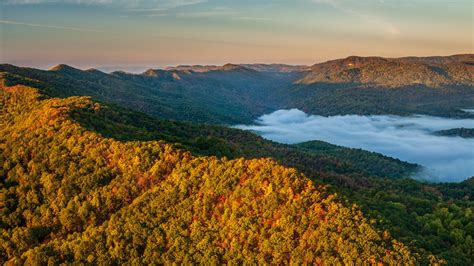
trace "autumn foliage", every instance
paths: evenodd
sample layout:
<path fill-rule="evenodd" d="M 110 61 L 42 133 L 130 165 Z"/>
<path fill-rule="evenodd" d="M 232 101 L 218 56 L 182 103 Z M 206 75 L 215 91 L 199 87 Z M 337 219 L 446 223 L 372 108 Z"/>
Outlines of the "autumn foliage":
<path fill-rule="evenodd" d="M 270 159 L 230 159 L 194 155 L 162 141 L 119 141 L 104 137 L 83 127 L 70 116 L 75 109 L 85 109 L 97 113 L 102 106 L 86 97 L 44 98 L 37 90 L 22 86 L 1 88 L 0 163 L 1 167 L 0 200 L 0 261 L 16 264 L 55 264 L 73 262 L 97 264 L 149 263 L 261 263 L 284 264 L 291 263 L 336 264 L 389 263 L 415 264 L 415 258 L 403 244 L 391 238 L 389 234 L 378 231 L 364 216 L 358 207 L 341 203 L 337 195 L 328 192 L 326 187 L 317 185 L 294 169 L 284 167 Z"/>

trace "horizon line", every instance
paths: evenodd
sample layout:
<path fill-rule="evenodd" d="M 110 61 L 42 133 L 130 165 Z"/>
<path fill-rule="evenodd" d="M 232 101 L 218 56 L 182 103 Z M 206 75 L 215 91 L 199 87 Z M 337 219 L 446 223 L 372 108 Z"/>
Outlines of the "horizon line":
<path fill-rule="evenodd" d="M 165 64 L 158 64 L 153 66 L 149 63 L 139 64 L 115 64 L 97 65 L 90 67 L 85 67 L 77 66 L 80 64 L 74 63 L 62 63 L 44 64 L 50 67 L 37 67 L 27 66 L 24 64 L 20 64 L 5 62 L 0 62 L 0 65 L 10 65 L 20 67 L 41 69 L 42 70 L 50 70 L 55 67 L 62 65 L 85 71 L 85 70 L 94 69 L 100 70 L 100 68 L 116 68 L 123 67 L 157 69 L 163 69 L 177 67 L 194 67 L 198 66 L 205 67 L 221 67 L 229 64 L 234 65 L 282 65 L 298 67 L 308 67 L 313 65 L 337 60 L 346 59 L 351 57 L 366 58 L 400 59 L 407 58 L 419 58 L 442 57 L 465 56 L 474 55 L 474 53 L 453 53 L 455 54 L 422 56 L 416 55 L 409 55 L 397 57 L 387 57 L 376 55 L 361 56 L 359 55 L 352 55 L 325 60 L 317 61 L 312 64 L 301 64 L 283 63 L 276 61 L 271 63 L 259 62 L 246 62 L 234 63 L 230 62 L 224 63 L 187 63 Z M 93 64 L 81 64 L 84 65 L 95 65 Z"/>

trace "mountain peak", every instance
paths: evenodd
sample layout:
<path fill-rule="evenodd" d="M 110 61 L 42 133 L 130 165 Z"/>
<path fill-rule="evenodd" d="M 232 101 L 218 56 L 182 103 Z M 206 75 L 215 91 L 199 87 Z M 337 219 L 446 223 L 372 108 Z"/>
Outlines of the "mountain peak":
<path fill-rule="evenodd" d="M 160 79 L 164 81 L 176 81 L 181 80 L 181 78 L 178 73 L 179 72 L 167 70 L 157 69 L 149 69 L 144 72 L 141 75 L 148 77 L 156 78 Z"/>
<path fill-rule="evenodd" d="M 222 71 L 226 71 L 228 72 L 233 71 L 242 72 L 247 72 L 251 73 L 258 72 L 258 71 L 243 65 L 228 63 L 218 69 L 218 70 Z"/>
<path fill-rule="evenodd" d="M 49 69 L 51 71 L 63 71 L 76 70 L 80 70 L 78 69 L 73 67 L 66 64 L 59 64 Z"/>
<path fill-rule="evenodd" d="M 372 64 L 379 64 L 383 62 L 387 61 L 387 59 L 380 57 L 368 57 L 354 56 L 350 56 L 348 57 L 343 59 L 335 60 L 335 61 L 340 63 L 345 66 L 350 68 L 355 67 L 359 67 L 363 65 Z"/>
<path fill-rule="evenodd" d="M 158 76 L 159 70 L 155 69 L 149 69 L 142 73 L 144 76 L 155 77 L 157 77 Z"/>
<path fill-rule="evenodd" d="M 241 66 L 236 64 L 228 63 L 222 66 L 223 71 L 224 70 L 233 70 L 237 68 L 240 68 Z"/>

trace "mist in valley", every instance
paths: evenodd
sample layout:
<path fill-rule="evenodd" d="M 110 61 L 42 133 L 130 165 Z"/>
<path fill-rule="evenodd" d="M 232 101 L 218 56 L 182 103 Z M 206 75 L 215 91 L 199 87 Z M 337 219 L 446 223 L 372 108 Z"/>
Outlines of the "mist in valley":
<path fill-rule="evenodd" d="M 240 125 L 235 127 L 242 129 L 254 131 L 265 138 L 282 143 L 293 144 L 313 140 L 320 140 L 347 147 L 363 149 L 380 153 L 409 162 L 420 164 L 424 167 L 423 172 L 417 174 L 414 178 L 437 182 L 459 182 L 474 175 L 474 139 L 436 135 L 435 131 L 457 128 L 474 128 L 474 119 L 454 119 L 419 115 L 407 117 L 384 115 L 365 116 L 355 115 L 334 116 L 326 117 L 314 115 L 309 115 L 297 109 L 279 110 L 272 113 L 263 115 L 256 120 L 254 125 Z"/>

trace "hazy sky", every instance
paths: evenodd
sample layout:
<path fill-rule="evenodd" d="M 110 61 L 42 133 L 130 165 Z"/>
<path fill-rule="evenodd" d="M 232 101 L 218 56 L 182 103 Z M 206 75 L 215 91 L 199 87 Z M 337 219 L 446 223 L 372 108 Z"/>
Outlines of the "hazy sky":
<path fill-rule="evenodd" d="M 161 66 L 181 64 L 209 64 L 271 62 L 298 64 L 311 64 L 325 60 L 355 55 L 376 55 L 392 57 L 411 55 L 446 55 L 460 53 L 472 53 L 474 49 L 473 2 L 469 0 L 361 0 L 355 1 L 329 0 L 63 0 L 0 0 L 0 62 L 46 68 L 61 62 L 81 67 L 125 65 L 132 66 Z"/>

